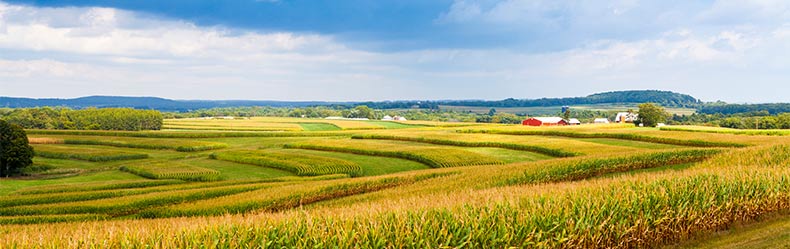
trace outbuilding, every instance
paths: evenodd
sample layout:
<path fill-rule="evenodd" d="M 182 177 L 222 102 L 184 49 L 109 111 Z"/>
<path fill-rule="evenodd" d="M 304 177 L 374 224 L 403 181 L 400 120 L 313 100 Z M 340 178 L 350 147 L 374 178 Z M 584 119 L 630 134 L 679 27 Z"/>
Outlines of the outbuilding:
<path fill-rule="evenodd" d="M 570 124 L 565 120 L 560 117 L 533 117 L 522 121 L 522 125 L 533 126 L 564 126 Z"/>
<path fill-rule="evenodd" d="M 595 118 L 593 123 L 598 124 L 607 124 L 611 122 L 606 118 Z"/>
<path fill-rule="evenodd" d="M 581 125 L 581 124 L 580 120 L 579 120 L 575 118 L 572 118 L 568 120 L 568 124 L 571 125 Z"/>
<path fill-rule="evenodd" d="M 638 114 L 637 114 L 630 112 L 621 112 L 619 113 L 618 113 L 615 119 L 615 122 L 618 123 L 631 123 L 635 122 L 638 118 Z"/>

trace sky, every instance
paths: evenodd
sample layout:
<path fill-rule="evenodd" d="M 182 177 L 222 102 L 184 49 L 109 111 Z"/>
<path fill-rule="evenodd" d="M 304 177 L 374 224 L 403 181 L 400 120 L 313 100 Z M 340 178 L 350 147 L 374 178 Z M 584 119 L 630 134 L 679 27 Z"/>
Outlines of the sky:
<path fill-rule="evenodd" d="M 0 96 L 69 98 L 92 95 L 153 96 L 177 99 L 321 100 L 333 101 L 537 98 L 579 96 L 608 91 L 646 89 L 667 90 L 689 94 L 705 101 L 720 100 L 737 103 L 790 102 L 790 11 L 790 0 L 651 0 L 311 0 L 72 0 L 62 1 L 0 0 Z"/>

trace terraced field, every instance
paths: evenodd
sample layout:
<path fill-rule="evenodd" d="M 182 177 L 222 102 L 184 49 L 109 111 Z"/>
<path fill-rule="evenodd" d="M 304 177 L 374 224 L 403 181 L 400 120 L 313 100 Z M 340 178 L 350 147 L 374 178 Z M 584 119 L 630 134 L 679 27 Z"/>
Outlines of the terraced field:
<path fill-rule="evenodd" d="M 516 125 L 484 125 L 460 123 L 321 120 L 286 118 L 256 118 L 240 120 L 166 120 L 166 131 L 63 131 L 31 130 L 28 135 L 37 152 L 35 167 L 23 177 L 0 180 L 0 247 L 230 247 L 397 247 L 420 248 L 456 247 L 477 248 L 528 247 L 644 247 L 709 245 L 726 246 L 728 233 L 709 234 L 727 230 L 732 224 L 749 224 L 767 217 L 777 217 L 764 227 L 778 236 L 759 235 L 777 246 L 789 243 L 781 229 L 790 208 L 790 137 L 758 133 L 709 132 L 707 128 L 689 127 L 657 129 L 615 125 L 539 128 Z M 760 234 L 750 230 L 733 236 Z"/>

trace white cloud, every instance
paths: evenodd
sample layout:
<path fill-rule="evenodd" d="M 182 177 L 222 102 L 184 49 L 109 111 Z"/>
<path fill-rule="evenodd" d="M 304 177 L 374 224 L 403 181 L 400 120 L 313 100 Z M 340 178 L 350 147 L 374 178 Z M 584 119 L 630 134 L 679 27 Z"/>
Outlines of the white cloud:
<path fill-rule="evenodd" d="M 517 48 L 439 49 L 391 52 L 366 51 L 355 49 L 328 35 L 285 32 L 254 32 L 222 27 L 204 27 L 177 20 L 155 19 L 132 12 L 108 8 L 37 8 L 0 3 L 0 95 L 44 97 L 71 97 L 98 94 L 127 95 L 150 95 L 186 99 L 374 100 L 383 99 L 535 98 L 549 96 L 578 96 L 600 91 L 623 89 L 662 89 L 686 92 L 708 100 L 757 101 L 788 101 L 781 91 L 763 93 L 760 89 L 787 88 L 790 52 L 790 21 L 784 19 L 783 4 L 778 1 L 764 1 L 774 7 L 747 8 L 758 12 L 769 11 L 773 17 L 759 19 L 766 24 L 720 25 L 673 24 L 647 35 L 625 38 L 598 38 L 580 41 L 579 46 L 557 51 L 522 51 Z M 600 22 L 608 25 L 637 21 L 647 2 L 624 0 L 587 8 L 598 1 L 580 1 L 575 5 L 553 1 L 457 1 L 448 12 L 437 18 L 436 25 L 481 25 L 493 29 L 518 29 L 525 24 L 553 27 L 549 33 L 567 29 L 582 32 L 597 32 L 601 25 L 584 23 L 600 13 L 607 13 Z M 690 14 L 662 8 L 647 16 L 651 20 L 661 20 L 660 16 L 683 16 L 710 21 L 714 13 L 724 13 L 731 5 L 719 4 L 707 7 L 713 10 Z M 571 19 L 561 13 L 575 13 Z"/>

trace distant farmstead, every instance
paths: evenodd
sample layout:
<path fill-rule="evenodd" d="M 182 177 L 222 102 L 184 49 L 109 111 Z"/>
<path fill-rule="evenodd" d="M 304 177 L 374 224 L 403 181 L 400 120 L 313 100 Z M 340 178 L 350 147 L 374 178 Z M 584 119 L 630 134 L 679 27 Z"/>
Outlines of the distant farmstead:
<path fill-rule="evenodd" d="M 579 120 L 575 118 L 572 118 L 568 120 L 568 124 L 571 125 L 581 125 L 581 124 L 580 120 Z"/>
<path fill-rule="evenodd" d="M 386 115 L 380 120 L 387 121 L 406 121 L 408 120 L 404 117 L 400 116 L 396 116 L 392 117 L 393 116 Z"/>
<path fill-rule="evenodd" d="M 636 121 L 638 117 L 638 114 L 633 113 L 629 112 L 621 112 L 619 113 L 618 113 L 615 119 L 615 122 L 620 123 L 632 123 Z"/>
<path fill-rule="evenodd" d="M 522 121 L 522 125 L 533 126 L 562 126 L 569 125 L 568 121 L 565 120 L 560 117 L 534 117 Z"/>

